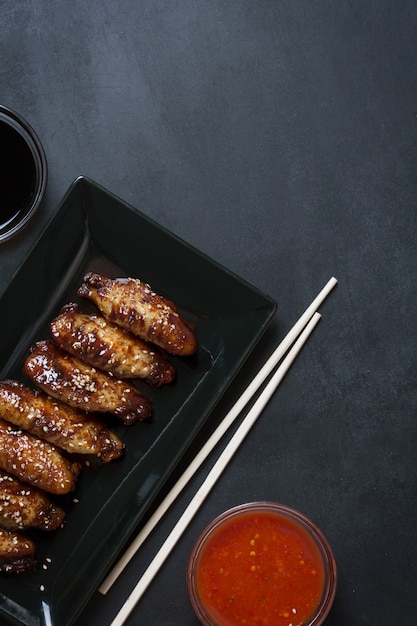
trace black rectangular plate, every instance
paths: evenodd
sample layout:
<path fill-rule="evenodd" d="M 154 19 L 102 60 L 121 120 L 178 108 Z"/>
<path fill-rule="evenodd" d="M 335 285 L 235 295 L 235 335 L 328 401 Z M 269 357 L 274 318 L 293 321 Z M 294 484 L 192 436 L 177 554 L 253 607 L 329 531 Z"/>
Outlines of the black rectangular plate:
<path fill-rule="evenodd" d="M 185 359 L 171 358 L 177 369 L 176 382 L 154 391 L 143 383 L 134 383 L 153 401 L 154 413 L 151 423 L 140 423 L 127 427 L 110 419 L 111 427 L 126 443 L 126 452 L 123 459 L 112 464 L 83 469 L 75 494 L 60 498 L 59 503 L 68 511 L 65 526 L 53 533 L 32 533 L 37 545 L 38 569 L 17 578 L 1 576 L 0 615 L 4 621 L 29 626 L 67 626 L 75 620 L 170 475 L 272 319 L 277 306 L 273 300 L 87 178 L 80 177 L 75 180 L 38 240 L 0 297 L 1 356 L 0 379 L 14 378 L 30 385 L 22 373 L 22 366 L 32 344 L 37 340 L 49 338 L 49 322 L 65 302 L 76 301 L 85 309 L 87 304 L 77 299 L 76 290 L 86 272 L 93 271 L 112 277 L 133 276 L 149 283 L 155 291 L 175 302 L 181 314 L 195 324 L 199 345 L 197 353 Z"/>

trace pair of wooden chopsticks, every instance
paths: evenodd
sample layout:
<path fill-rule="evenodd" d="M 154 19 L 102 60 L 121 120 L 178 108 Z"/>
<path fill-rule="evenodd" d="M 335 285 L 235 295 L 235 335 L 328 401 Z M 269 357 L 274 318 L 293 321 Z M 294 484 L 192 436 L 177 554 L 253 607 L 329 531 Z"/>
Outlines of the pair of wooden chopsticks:
<path fill-rule="evenodd" d="M 321 317 L 317 310 L 338 281 L 332 277 L 281 342 L 220 424 L 213 433 L 174 486 L 147 522 L 124 554 L 102 583 L 98 590 L 105 595 L 130 560 L 201 465 L 246 405 L 279 362 L 287 354 L 230 440 L 180 518 L 112 622 L 110 626 L 122 626 L 172 550 L 221 474 L 277 388 L 307 339 Z"/>

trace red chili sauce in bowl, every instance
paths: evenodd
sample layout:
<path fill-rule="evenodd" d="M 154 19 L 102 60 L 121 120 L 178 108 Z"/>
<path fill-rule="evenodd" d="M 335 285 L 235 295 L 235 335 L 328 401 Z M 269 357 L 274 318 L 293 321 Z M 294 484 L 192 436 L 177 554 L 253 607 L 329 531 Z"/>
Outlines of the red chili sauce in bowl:
<path fill-rule="evenodd" d="M 190 556 L 187 581 L 190 598 L 195 611 L 201 622 L 208 626 L 320 626 L 327 615 L 333 601 L 336 587 L 336 565 L 329 545 L 319 529 L 302 514 L 282 505 L 270 503 L 252 503 L 230 509 L 214 520 L 199 537 Z"/>

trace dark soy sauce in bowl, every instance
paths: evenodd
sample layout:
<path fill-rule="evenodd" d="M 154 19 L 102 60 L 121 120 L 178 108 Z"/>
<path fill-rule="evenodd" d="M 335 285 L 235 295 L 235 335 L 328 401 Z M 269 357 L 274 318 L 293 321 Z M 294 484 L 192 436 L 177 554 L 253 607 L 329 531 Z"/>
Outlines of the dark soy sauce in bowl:
<path fill-rule="evenodd" d="M 0 120 L 0 145 L 2 165 L 0 171 L 1 182 L 0 191 L 0 228 L 5 228 L 12 221 L 19 218 L 20 213 L 32 202 L 36 185 L 36 171 L 34 159 L 31 151 L 25 140 L 16 130 Z"/>
<path fill-rule="evenodd" d="M 24 226 L 35 211 L 41 201 L 45 189 L 47 176 L 45 155 L 39 140 L 30 126 L 18 115 L 5 107 L 0 106 L 0 243 L 10 238 Z"/>

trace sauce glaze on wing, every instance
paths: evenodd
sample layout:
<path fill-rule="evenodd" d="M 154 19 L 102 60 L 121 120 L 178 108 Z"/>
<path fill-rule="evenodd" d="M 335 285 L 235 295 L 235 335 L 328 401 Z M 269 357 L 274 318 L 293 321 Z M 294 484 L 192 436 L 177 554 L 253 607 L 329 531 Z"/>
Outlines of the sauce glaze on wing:
<path fill-rule="evenodd" d="M 52 531 L 59 527 L 63 522 L 65 518 L 65 511 L 51 500 L 46 492 L 21 481 L 15 477 L 5 472 L 0 470 L 0 526 L 4 529 L 13 531 L 28 528 L 34 528 L 46 531 Z"/>
<path fill-rule="evenodd" d="M 172 354 L 182 356 L 192 355 L 197 349 L 197 341 L 192 325 L 181 318 L 177 312 L 173 303 L 156 294 L 147 283 L 131 278 L 120 278 L 112 279 L 90 272 L 84 278 L 83 282 L 78 291 L 78 295 L 92 301 L 100 310 L 106 319 L 119 325 L 145 340 L 153 343 Z"/>
<path fill-rule="evenodd" d="M 4 573 L 17 575 L 34 569 L 36 565 L 35 553 L 36 549 L 34 542 L 20 533 L 13 532 L 5 530 L 0 530 L 0 572 Z"/>
<path fill-rule="evenodd" d="M 105 424 L 84 412 L 51 398 L 44 393 L 30 389 L 16 381 L 9 380 L 0 382 L 0 416 L 17 426 L 71 453 L 96 455 L 104 462 L 108 462 L 121 456 L 124 449 L 124 444 Z"/>
<path fill-rule="evenodd" d="M 90 412 L 98 412 L 111 413 L 121 418 L 126 425 L 139 421 L 148 420 L 151 415 L 152 409 L 150 400 L 138 392 L 134 386 L 127 382 L 116 378 L 105 372 L 97 370 L 79 360 L 48 341 L 40 341 L 33 346 L 30 354 L 25 361 L 24 370 L 25 374 L 47 394 L 72 406 Z"/>
<path fill-rule="evenodd" d="M 130 333 L 119 326 L 108 321 L 101 315 L 88 315 L 82 312 L 76 304 L 70 303 L 63 307 L 59 316 L 52 321 L 50 325 L 51 333 L 56 343 L 63 349 L 91 366 L 108 372 L 121 379 L 139 378 L 156 387 L 173 381 L 175 374 L 175 369 L 153 346 Z"/>
<path fill-rule="evenodd" d="M 21 480 L 53 494 L 65 494 L 74 490 L 81 467 L 78 463 L 72 462 L 62 456 L 56 447 L 40 438 L 32 435 L 5 421 L 0 418 L 0 467 Z"/>

